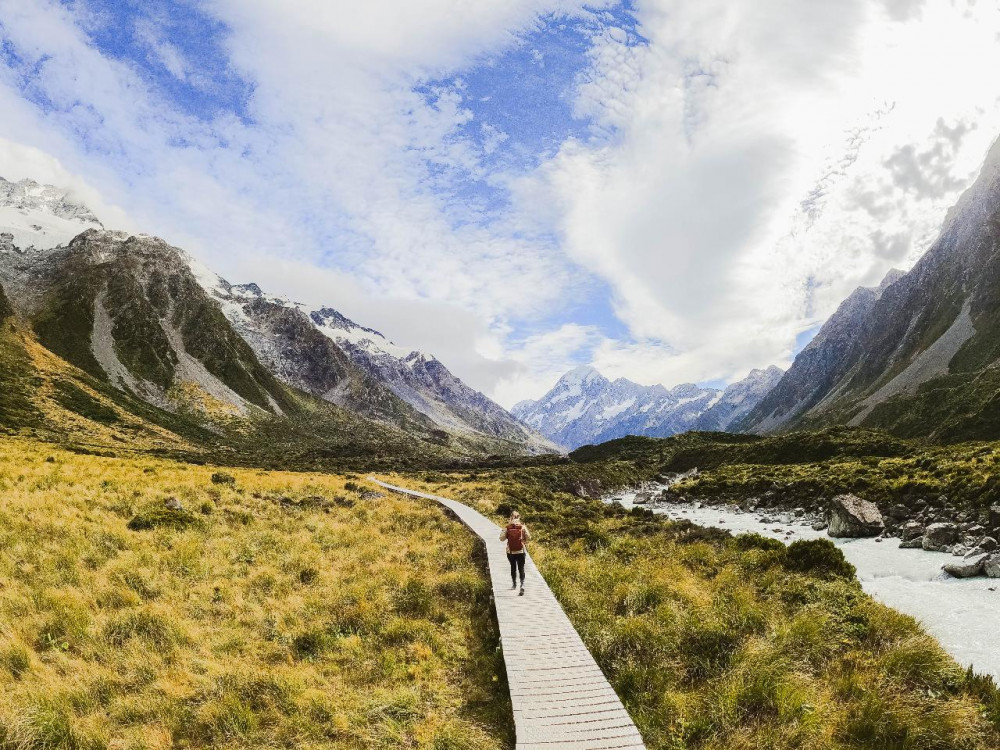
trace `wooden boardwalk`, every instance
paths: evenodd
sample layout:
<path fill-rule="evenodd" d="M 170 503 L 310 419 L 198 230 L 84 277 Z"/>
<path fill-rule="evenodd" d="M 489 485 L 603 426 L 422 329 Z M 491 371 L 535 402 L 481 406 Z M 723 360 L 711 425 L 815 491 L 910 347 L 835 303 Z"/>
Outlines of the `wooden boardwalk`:
<path fill-rule="evenodd" d="M 517 750 L 645 750 L 643 740 L 622 703 L 529 557 L 526 562 L 525 596 L 511 589 L 510 569 L 503 542 L 498 540 L 502 529 L 480 513 L 465 505 L 445 498 L 390 485 L 370 477 L 372 481 L 389 490 L 436 501 L 450 510 L 485 543 L 515 722 Z"/>

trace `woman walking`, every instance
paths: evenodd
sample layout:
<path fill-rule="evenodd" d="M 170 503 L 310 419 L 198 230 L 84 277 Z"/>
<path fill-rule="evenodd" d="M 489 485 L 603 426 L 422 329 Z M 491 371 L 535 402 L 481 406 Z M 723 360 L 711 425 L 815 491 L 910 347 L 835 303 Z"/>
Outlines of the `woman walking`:
<path fill-rule="evenodd" d="M 526 548 L 525 544 L 531 537 L 527 527 L 522 523 L 518 512 L 514 511 L 511 515 L 507 525 L 500 535 L 500 541 L 506 541 L 506 554 L 511 567 L 512 590 L 517 588 L 519 573 L 521 587 L 518 595 L 524 596 Z"/>

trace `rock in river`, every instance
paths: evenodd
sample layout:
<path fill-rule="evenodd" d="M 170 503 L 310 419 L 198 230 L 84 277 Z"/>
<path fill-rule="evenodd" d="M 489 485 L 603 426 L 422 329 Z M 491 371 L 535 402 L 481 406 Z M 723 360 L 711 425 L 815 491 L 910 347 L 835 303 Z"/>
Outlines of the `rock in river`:
<path fill-rule="evenodd" d="M 1000 553 L 995 553 L 988 557 L 984 564 L 984 571 L 989 578 L 1000 578 Z"/>
<path fill-rule="evenodd" d="M 983 572 L 985 563 L 990 556 L 988 553 L 981 553 L 976 555 L 970 556 L 951 562 L 946 563 L 942 566 L 943 570 L 953 576 L 961 578 L 973 577 L 979 575 Z"/>
<path fill-rule="evenodd" d="M 871 537 L 879 535 L 884 530 L 884 522 L 881 514 L 874 504 L 851 494 L 834 497 L 827 512 L 828 534 L 832 537 Z"/>
<path fill-rule="evenodd" d="M 933 551 L 940 551 L 944 548 L 955 543 L 958 536 L 958 530 L 955 524 L 944 522 L 930 524 L 926 529 L 923 537 L 922 546 L 924 550 Z"/>

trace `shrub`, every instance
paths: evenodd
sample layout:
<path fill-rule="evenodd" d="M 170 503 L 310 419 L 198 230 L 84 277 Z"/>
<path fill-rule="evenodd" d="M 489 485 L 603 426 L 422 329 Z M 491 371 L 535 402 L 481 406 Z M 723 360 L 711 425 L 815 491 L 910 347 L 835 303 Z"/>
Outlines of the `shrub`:
<path fill-rule="evenodd" d="M 154 508 L 139 513 L 129 521 L 127 525 L 129 529 L 134 531 L 149 530 L 162 527 L 178 530 L 184 530 L 189 528 L 202 529 L 204 524 L 198 517 L 187 511 L 164 508 Z"/>
<path fill-rule="evenodd" d="M 120 647 L 133 639 L 140 639 L 162 651 L 171 647 L 181 639 L 172 623 L 159 614 L 145 610 L 127 612 L 113 617 L 107 622 L 102 631 L 103 638 L 113 645 Z"/>
<path fill-rule="evenodd" d="M 308 567 L 300 570 L 298 578 L 300 582 L 305 585 L 309 585 L 315 582 L 318 577 L 318 571 L 314 568 Z"/>
<path fill-rule="evenodd" d="M 788 548 L 785 558 L 785 567 L 793 571 L 807 573 L 829 578 L 841 578 L 853 580 L 856 573 L 855 567 L 848 562 L 841 551 L 829 539 L 818 539 L 814 540 L 800 540 L 792 543 Z"/>
<path fill-rule="evenodd" d="M 783 551 L 787 548 L 781 541 L 774 539 L 755 533 L 737 535 L 733 541 L 734 546 L 741 551 L 746 551 L 757 549 L 765 551 Z"/>
<path fill-rule="evenodd" d="M 211 483 L 223 485 L 235 485 L 236 479 L 233 475 L 223 472 L 216 472 L 211 475 Z"/>
<path fill-rule="evenodd" d="M 297 635 L 292 639 L 292 649 L 296 656 L 301 659 L 313 659 L 320 655 L 329 645 L 332 637 L 322 629 L 311 629 Z"/>

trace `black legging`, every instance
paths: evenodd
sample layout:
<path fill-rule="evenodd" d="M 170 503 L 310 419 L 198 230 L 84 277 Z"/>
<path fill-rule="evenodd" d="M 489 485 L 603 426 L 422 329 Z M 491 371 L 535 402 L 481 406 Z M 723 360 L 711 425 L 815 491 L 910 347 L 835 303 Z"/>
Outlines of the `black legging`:
<path fill-rule="evenodd" d="M 521 584 L 524 585 L 525 575 L 525 561 L 526 555 L 524 552 L 516 554 L 507 553 L 507 557 L 510 563 L 512 582 L 516 583 L 516 576 L 519 572 Z"/>

